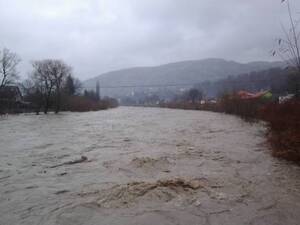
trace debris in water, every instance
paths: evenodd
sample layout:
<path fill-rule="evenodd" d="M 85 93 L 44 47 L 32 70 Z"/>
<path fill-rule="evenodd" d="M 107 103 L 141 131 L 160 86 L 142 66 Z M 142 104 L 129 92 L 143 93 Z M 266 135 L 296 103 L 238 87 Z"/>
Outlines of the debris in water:
<path fill-rule="evenodd" d="M 58 176 L 63 176 L 67 175 L 67 172 L 63 172 L 63 173 L 58 174 Z"/>
<path fill-rule="evenodd" d="M 39 187 L 36 185 L 31 185 L 33 186 L 29 186 L 24 189 L 34 189 Z"/>
<path fill-rule="evenodd" d="M 61 190 L 54 193 L 57 195 L 63 194 L 71 191 L 68 190 Z"/>
<path fill-rule="evenodd" d="M 85 156 L 81 156 L 81 158 L 76 160 L 70 161 L 64 163 L 49 167 L 50 168 L 55 168 L 66 165 L 71 165 L 75 164 L 82 163 L 88 160 L 89 159 Z"/>

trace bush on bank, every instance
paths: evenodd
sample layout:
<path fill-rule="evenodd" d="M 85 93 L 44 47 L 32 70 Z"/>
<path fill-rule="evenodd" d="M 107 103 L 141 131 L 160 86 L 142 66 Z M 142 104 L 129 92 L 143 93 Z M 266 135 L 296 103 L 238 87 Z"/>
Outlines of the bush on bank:
<path fill-rule="evenodd" d="M 274 156 L 282 158 L 299 163 L 300 165 L 300 122 L 299 118 L 300 114 L 300 100 L 292 100 L 281 104 L 277 104 L 275 103 L 269 104 L 263 107 L 260 112 L 261 117 L 263 120 L 268 122 L 269 130 L 268 139 L 272 147 L 273 154 Z"/>
<path fill-rule="evenodd" d="M 106 98 L 96 101 L 89 99 L 84 96 L 71 96 L 67 98 L 65 103 L 63 107 L 63 111 L 80 112 L 94 111 L 103 110 L 111 108 L 114 108 L 118 106 L 118 104 L 117 100 L 110 98 Z"/>

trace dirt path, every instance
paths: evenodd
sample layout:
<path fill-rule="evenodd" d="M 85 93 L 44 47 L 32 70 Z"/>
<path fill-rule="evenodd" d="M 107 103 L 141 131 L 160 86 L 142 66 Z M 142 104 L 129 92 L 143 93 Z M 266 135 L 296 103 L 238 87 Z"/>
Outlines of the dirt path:
<path fill-rule="evenodd" d="M 275 224 L 299 225 L 300 217 L 300 168 L 289 163 L 272 158 L 264 138 L 264 126 L 257 124 L 252 125 L 232 116 L 206 112 L 143 108 L 120 108 L 108 111 L 87 113 L 71 113 L 43 116 L 27 115 L 11 116 L 0 119 L 0 225 L 54 225 L 151 225 L 155 224 L 166 225 L 197 225 L 206 224 L 210 225 Z"/>

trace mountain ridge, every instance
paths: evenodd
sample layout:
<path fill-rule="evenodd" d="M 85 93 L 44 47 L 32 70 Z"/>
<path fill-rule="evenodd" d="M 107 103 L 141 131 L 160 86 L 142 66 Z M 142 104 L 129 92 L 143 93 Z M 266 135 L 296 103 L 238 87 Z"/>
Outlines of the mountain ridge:
<path fill-rule="evenodd" d="M 83 84 L 84 88 L 93 89 L 98 79 L 100 84 L 104 89 L 102 93 L 106 95 L 110 95 L 114 96 L 118 95 L 118 90 L 104 90 L 107 86 L 111 87 L 126 86 L 151 85 L 158 85 L 156 84 L 166 85 L 171 83 L 180 84 L 190 83 L 195 84 L 205 81 L 215 81 L 230 76 L 235 76 L 252 72 L 278 67 L 283 67 L 285 63 L 278 61 L 271 62 L 265 61 L 257 61 L 245 63 L 242 63 L 231 60 L 227 60 L 219 58 L 206 58 L 208 59 L 194 60 L 190 60 L 173 62 L 156 66 L 134 67 L 117 70 L 104 73 L 87 80 Z M 122 95 L 126 94 L 123 89 Z M 129 92 L 133 90 L 128 90 Z"/>

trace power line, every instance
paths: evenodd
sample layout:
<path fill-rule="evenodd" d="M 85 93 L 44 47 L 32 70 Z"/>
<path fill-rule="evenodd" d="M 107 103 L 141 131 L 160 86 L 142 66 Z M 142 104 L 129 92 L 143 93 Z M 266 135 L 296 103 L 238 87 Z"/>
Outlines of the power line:
<path fill-rule="evenodd" d="M 196 82 L 192 83 L 174 84 L 163 84 L 143 85 L 130 85 L 110 86 L 101 86 L 101 88 L 105 89 L 109 89 L 128 88 L 146 88 L 165 87 L 175 87 L 192 86 L 199 85 L 201 86 L 205 84 L 207 85 L 206 82 Z M 215 85 L 222 84 L 220 85 L 229 84 L 250 84 L 258 82 L 271 82 L 271 80 L 269 79 L 255 79 L 251 80 L 222 80 L 212 81 L 208 81 L 208 85 Z M 90 86 L 86 86 L 84 87 L 94 89 L 95 87 Z"/>
<path fill-rule="evenodd" d="M 157 87 L 173 87 L 190 86 L 194 86 L 195 84 L 196 83 L 191 83 L 189 84 L 162 84 L 146 85 L 128 85 L 112 86 L 101 86 L 102 90 L 103 88 L 108 89 L 125 88 L 149 88 L 154 87 L 152 88 Z M 86 86 L 85 87 L 90 88 L 94 88 L 96 87 Z"/>
<path fill-rule="evenodd" d="M 157 88 L 178 87 L 192 87 L 196 85 L 199 86 L 212 85 L 234 85 L 238 84 L 242 85 L 247 84 L 249 85 L 254 84 L 258 82 L 266 82 L 271 83 L 276 76 L 279 80 L 283 79 L 283 75 L 279 73 L 275 76 L 271 76 L 268 74 L 262 74 L 267 77 L 261 77 L 257 78 L 256 76 L 247 74 L 248 76 L 243 77 L 239 76 L 229 77 L 222 79 L 210 81 L 196 81 L 189 83 L 184 83 L 180 84 L 176 83 L 162 84 L 152 84 L 144 85 L 146 84 L 125 85 L 117 85 L 115 86 L 111 85 L 105 86 L 101 86 L 101 88 L 106 89 L 111 89 L 132 88 Z M 89 89 L 93 89 L 96 87 L 88 86 L 84 86 Z"/>

